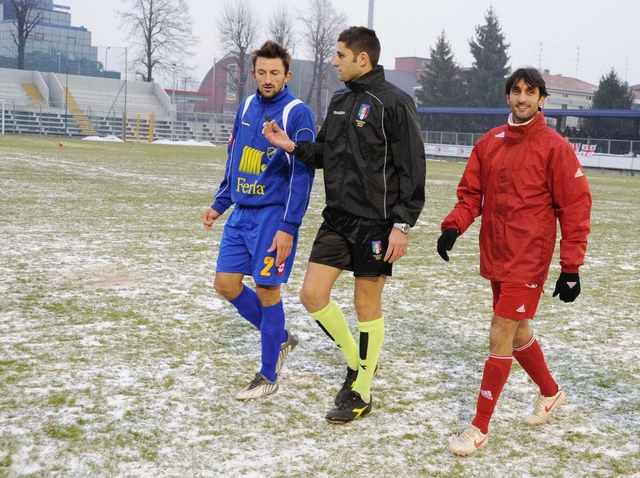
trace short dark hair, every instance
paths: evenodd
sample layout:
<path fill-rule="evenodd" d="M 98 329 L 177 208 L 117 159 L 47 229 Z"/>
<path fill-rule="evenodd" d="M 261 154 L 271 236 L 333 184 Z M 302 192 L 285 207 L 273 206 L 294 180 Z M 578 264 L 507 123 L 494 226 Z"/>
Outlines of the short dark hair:
<path fill-rule="evenodd" d="M 341 32 L 338 38 L 338 42 L 343 42 L 347 48 L 354 53 L 354 57 L 363 52 L 367 53 L 373 67 L 377 66 L 379 60 L 381 48 L 380 43 L 374 30 L 364 27 L 357 27 L 353 26 Z"/>
<path fill-rule="evenodd" d="M 253 51 L 251 61 L 255 71 L 256 62 L 258 57 L 273 59 L 281 59 L 284 65 L 285 70 L 285 74 L 288 73 L 291 60 L 291 56 L 289 53 L 287 48 L 274 41 L 268 40 L 258 49 Z"/>
<path fill-rule="evenodd" d="M 528 86 L 533 88 L 538 87 L 541 96 L 548 97 L 548 93 L 546 88 L 546 84 L 540 73 L 536 68 L 530 67 L 523 67 L 514 71 L 507 80 L 505 87 L 505 92 L 508 97 L 513 87 L 522 79 Z"/>

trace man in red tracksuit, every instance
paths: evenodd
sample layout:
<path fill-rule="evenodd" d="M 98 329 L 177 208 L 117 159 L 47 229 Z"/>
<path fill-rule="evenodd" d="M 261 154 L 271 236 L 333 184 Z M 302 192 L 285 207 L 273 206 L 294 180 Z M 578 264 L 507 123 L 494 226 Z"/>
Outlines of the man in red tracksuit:
<path fill-rule="evenodd" d="M 535 68 L 520 68 L 507 79 L 505 90 L 511 113 L 507 124 L 490 130 L 475 145 L 457 190 L 458 203 L 441 224 L 442 234 L 438 240 L 438 252 L 445 261 L 457 238 L 481 215 L 480 244 L 480 275 L 490 280 L 493 293 L 493 314 L 490 332 L 490 354 L 485 364 L 477 405 L 476 415 L 469 427 L 449 444 L 449 451 L 459 456 L 468 456 L 487 445 L 489 422 L 515 358 L 541 390 L 534 402 L 534 410 L 525 419 L 526 424 L 535 425 L 546 423 L 549 412 L 565 404 L 565 394 L 550 374 L 539 346 L 529 327 L 529 322 L 534 316 L 547 278 L 556 240 L 556 220 L 561 226 L 560 255 L 561 270 L 553 296 L 559 295 L 563 302 L 573 302 L 580 293 L 579 268 L 584 262 L 590 225 L 591 197 L 587 179 L 573 150 L 563 138 L 547 126 L 541 107 L 547 95 L 546 84 Z"/>

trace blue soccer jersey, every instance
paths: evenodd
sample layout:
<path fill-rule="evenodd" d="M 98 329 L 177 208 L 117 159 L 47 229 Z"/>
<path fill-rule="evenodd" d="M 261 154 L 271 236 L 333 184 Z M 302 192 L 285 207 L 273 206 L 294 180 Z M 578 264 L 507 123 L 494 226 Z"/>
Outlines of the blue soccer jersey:
<path fill-rule="evenodd" d="M 221 215 L 232 205 L 236 205 L 225 226 L 218 256 L 217 271 L 251 275 L 256 283 L 262 285 L 277 285 L 287 281 L 294 259 L 297 245 L 298 229 L 308 206 L 315 171 L 283 150 L 272 146 L 264 137 L 263 126 L 267 116 L 276 121 L 294 141 L 313 141 L 315 137 L 315 125 L 313 115 L 308 106 L 295 98 L 286 87 L 272 99 L 262 98 L 258 93 L 247 98 L 240 104 L 229 144 L 225 174 L 212 206 Z M 285 262 L 277 268 L 275 261 L 277 251 L 267 253 L 278 230 L 285 232 L 293 236 L 293 248 Z"/>

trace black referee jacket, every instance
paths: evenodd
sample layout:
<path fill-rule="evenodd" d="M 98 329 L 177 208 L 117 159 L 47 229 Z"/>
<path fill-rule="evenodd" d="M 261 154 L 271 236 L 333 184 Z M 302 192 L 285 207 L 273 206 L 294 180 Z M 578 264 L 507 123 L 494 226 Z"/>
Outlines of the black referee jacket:
<path fill-rule="evenodd" d="M 424 145 L 416 109 L 411 97 L 394 85 L 385 80 L 383 67 L 378 65 L 371 71 L 334 93 L 321 129 L 315 142 L 298 142 L 293 154 L 310 167 L 323 168 L 327 206 L 347 212 L 358 217 L 386 220 L 414 225 L 424 205 L 426 168 Z"/>

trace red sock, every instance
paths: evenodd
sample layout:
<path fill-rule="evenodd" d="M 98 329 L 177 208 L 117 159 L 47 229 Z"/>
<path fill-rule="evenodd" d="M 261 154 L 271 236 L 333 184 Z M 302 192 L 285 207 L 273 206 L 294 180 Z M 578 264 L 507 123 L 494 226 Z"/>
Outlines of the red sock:
<path fill-rule="evenodd" d="M 489 423 L 501 392 L 506 382 L 509 375 L 512 363 L 512 356 L 502 356 L 491 354 L 485 364 L 477 405 L 476 415 L 472 422 L 472 424 L 480 429 L 483 434 L 488 433 Z"/>
<path fill-rule="evenodd" d="M 534 382 L 539 386 L 541 394 L 546 397 L 550 397 L 556 394 L 558 390 L 558 385 L 553 378 L 550 373 L 545 362 L 543 353 L 536 339 L 533 335 L 531 340 L 523 346 L 518 348 L 514 348 L 513 353 L 514 357 Z"/>

